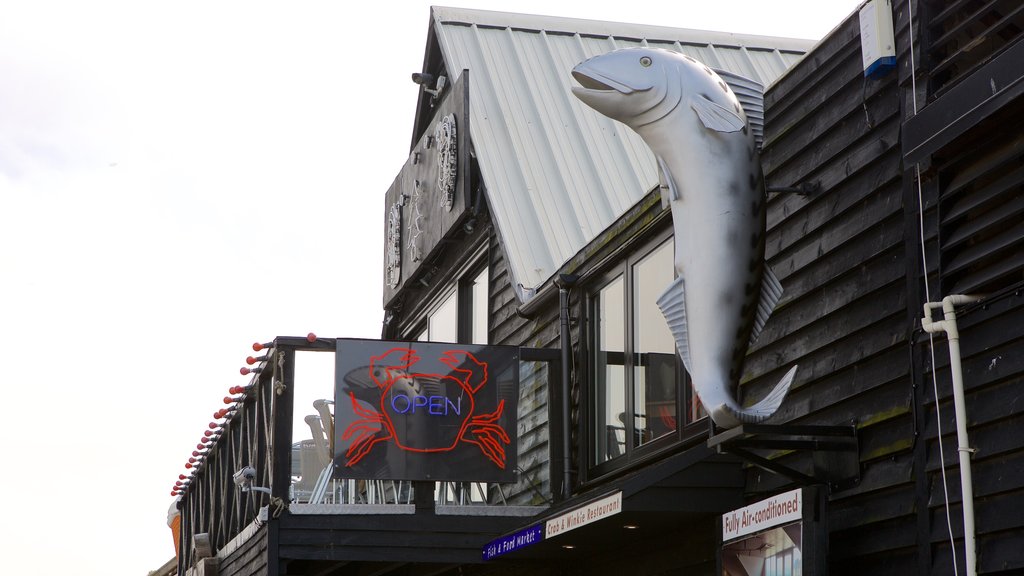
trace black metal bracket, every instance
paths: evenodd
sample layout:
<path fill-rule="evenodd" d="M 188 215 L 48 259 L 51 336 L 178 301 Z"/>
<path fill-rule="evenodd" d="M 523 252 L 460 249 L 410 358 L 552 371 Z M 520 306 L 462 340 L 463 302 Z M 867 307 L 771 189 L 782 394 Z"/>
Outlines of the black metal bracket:
<path fill-rule="evenodd" d="M 743 424 L 737 427 L 712 435 L 706 445 L 720 453 L 728 453 L 738 456 L 752 464 L 803 485 L 827 484 L 831 490 L 843 490 L 857 484 L 860 480 L 859 447 L 856 426 L 783 425 Z M 796 470 L 777 461 L 760 455 L 751 450 L 790 450 L 800 452 L 811 451 L 814 469 L 810 475 Z"/>

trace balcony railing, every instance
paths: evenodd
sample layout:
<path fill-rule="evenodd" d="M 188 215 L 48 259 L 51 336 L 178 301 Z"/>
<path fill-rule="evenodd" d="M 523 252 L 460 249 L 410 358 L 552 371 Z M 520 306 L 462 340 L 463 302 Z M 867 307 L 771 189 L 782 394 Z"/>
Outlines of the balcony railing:
<path fill-rule="evenodd" d="M 234 395 L 225 399 L 229 406 L 215 414 L 221 421 L 195 453 L 191 474 L 181 480 L 180 503 L 179 572 L 183 573 L 203 555 L 225 549 L 239 535 L 285 513 L 294 514 L 412 514 L 428 500 L 436 513 L 492 514 L 498 506 L 511 513 L 513 508 L 548 504 L 552 499 L 549 467 L 552 457 L 547 431 L 550 390 L 558 390 L 558 353 L 550 350 L 523 350 L 520 362 L 518 465 L 517 483 L 508 485 L 455 482 L 413 482 L 388 479 L 360 480 L 335 477 L 333 459 L 334 420 L 333 416 L 335 339 L 307 338 L 280 338 L 261 346 L 248 371 L 252 377 L 246 386 L 233 389 Z"/>

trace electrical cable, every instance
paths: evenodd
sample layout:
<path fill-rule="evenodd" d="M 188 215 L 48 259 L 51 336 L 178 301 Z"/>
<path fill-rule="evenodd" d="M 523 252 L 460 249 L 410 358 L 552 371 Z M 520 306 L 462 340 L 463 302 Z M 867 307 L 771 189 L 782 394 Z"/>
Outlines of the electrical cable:
<path fill-rule="evenodd" d="M 954 576 L 959 575 L 956 557 L 956 551 L 950 507 L 950 502 L 943 443 L 942 438 L 942 421 L 937 381 L 935 351 L 934 334 L 929 333 L 929 346 L 931 361 L 931 372 L 936 413 L 937 434 L 944 498 L 944 505 L 953 564 Z M 928 274 L 927 253 L 925 245 L 923 193 L 921 179 L 920 164 L 915 161 L 915 175 L 918 199 L 919 233 L 925 294 L 925 302 L 931 302 Z M 908 28 L 910 44 L 909 50 L 911 70 L 912 107 L 914 117 L 918 112 L 917 101 L 916 68 L 914 52 L 915 44 L 913 32 L 913 23 L 912 0 L 907 0 L 908 16 Z"/>

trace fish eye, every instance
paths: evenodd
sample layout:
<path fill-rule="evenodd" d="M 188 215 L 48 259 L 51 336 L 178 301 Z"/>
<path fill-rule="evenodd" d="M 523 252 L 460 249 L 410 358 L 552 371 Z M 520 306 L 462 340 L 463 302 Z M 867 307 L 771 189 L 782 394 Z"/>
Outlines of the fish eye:
<path fill-rule="evenodd" d="M 650 67 L 652 64 L 652 60 L 651 58 L 647 56 L 643 56 L 644 57 L 641 57 L 639 63 L 640 61 L 641 66 L 646 67 Z"/>

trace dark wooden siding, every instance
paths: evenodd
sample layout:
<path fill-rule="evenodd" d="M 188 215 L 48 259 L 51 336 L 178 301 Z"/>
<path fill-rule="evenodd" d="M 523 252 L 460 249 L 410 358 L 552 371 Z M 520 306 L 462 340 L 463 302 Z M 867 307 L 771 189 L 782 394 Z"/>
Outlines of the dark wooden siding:
<path fill-rule="evenodd" d="M 858 21 L 855 14 L 766 93 L 766 139 L 762 164 L 770 188 L 816 182 L 821 191 L 811 195 L 781 194 L 769 199 L 767 257 L 786 291 L 757 344 L 748 355 L 742 389 L 747 398 L 758 399 L 794 364 L 799 365 L 793 389 L 774 422 L 857 426 L 860 440 L 861 479 L 855 487 L 830 495 L 830 573 L 914 573 L 917 568 L 917 486 L 914 479 L 914 416 L 909 343 L 914 327 L 906 276 L 908 231 L 905 217 L 903 170 L 900 160 L 901 88 L 897 72 L 875 79 L 863 78 Z M 783 487 L 785 480 L 751 468 L 748 488 L 761 494 Z M 804 453 L 775 454 L 780 462 L 811 473 L 811 457 Z M 907 19 L 903 14 L 895 23 L 901 62 L 909 45 Z"/>
<path fill-rule="evenodd" d="M 975 72 L 1000 54 L 1010 45 L 1024 36 L 1024 5 L 1017 0 L 988 0 L 984 2 L 969 1 L 927 0 L 922 8 L 927 27 L 923 35 L 928 44 L 926 61 L 930 70 L 931 98 L 938 97 L 962 79 Z"/>
<path fill-rule="evenodd" d="M 1020 352 L 1024 333 L 1024 265 L 1019 259 L 1024 236 L 1020 228 L 1022 188 L 1019 128 L 1024 122 L 1021 102 L 1014 103 L 946 146 L 920 166 L 903 165 L 900 148 L 901 124 L 913 114 L 908 12 L 903 5 L 894 8 L 899 70 L 876 80 L 862 78 L 857 17 L 848 20 L 766 94 L 765 175 L 770 186 L 791 186 L 807 182 L 821 184 L 821 192 L 812 196 L 780 195 L 769 201 L 768 257 L 787 291 L 748 360 L 743 388 L 750 400 L 761 397 L 789 365 L 800 364 L 793 390 L 775 421 L 823 424 L 856 423 L 860 439 L 860 482 L 853 488 L 831 493 L 829 509 L 830 573 L 954 573 L 948 524 L 952 526 L 957 561 L 963 570 L 962 514 L 948 354 L 944 334 L 934 337 L 934 355 L 919 320 L 926 297 L 918 219 L 922 222 L 931 301 L 961 290 L 989 292 L 989 303 L 963 309 L 961 329 L 970 437 L 973 454 L 979 573 L 996 573 L 1024 568 L 1018 544 L 1024 540 L 1024 518 L 1018 513 L 1024 500 L 1024 443 L 1020 399 L 1024 397 L 1024 361 Z M 751 469 L 748 486 L 755 495 L 783 488 L 786 480 Z M 809 473 L 809 455 L 777 452 L 775 459 Z M 950 504 L 948 521 L 940 451 L 944 454 Z M 933 356 L 940 400 L 936 410 L 932 379 Z M 927 70 L 918 69 L 918 91 L 928 84 Z M 924 211 L 918 211 L 918 168 Z M 918 93 L 923 107 L 929 95 Z"/>
<path fill-rule="evenodd" d="M 992 297 L 987 305 L 966 308 L 958 315 L 970 445 L 975 451 L 972 462 L 979 574 L 1024 569 L 1024 558 L 1019 545 L 1024 539 L 1024 435 L 1024 353 L 1024 324 L 1024 294 L 1017 290 Z M 953 574 L 945 507 L 945 493 L 942 482 L 939 437 L 940 426 L 942 434 L 941 454 L 945 461 L 953 532 L 957 542 L 958 555 L 962 549 L 962 506 L 955 419 L 950 380 L 948 351 L 944 337 L 936 336 L 934 353 L 939 402 L 936 408 L 931 368 L 932 362 L 928 339 L 923 339 L 917 347 L 917 359 L 924 366 L 921 407 L 925 421 L 920 441 L 926 481 L 929 553 L 937 574 Z"/>
<path fill-rule="evenodd" d="M 1024 343 L 1024 226 L 1024 138 L 1024 100 L 1011 98 L 974 125 L 966 127 L 917 166 L 907 165 L 907 172 L 921 170 L 925 250 L 930 299 L 935 302 L 950 294 L 988 295 L 983 303 L 958 309 L 967 419 L 974 492 L 978 571 L 986 574 L 1020 572 L 1024 567 L 1020 544 L 1024 539 L 1024 474 L 1024 355 L 1020 354 Z M 954 574 L 951 531 L 959 570 L 963 570 L 962 497 L 946 335 L 939 334 L 933 339 L 918 337 L 914 352 L 916 385 L 920 390 L 921 432 L 917 446 L 915 474 L 925 498 L 918 512 L 924 534 L 918 548 L 935 574 Z M 925 7 L 937 16 L 928 20 L 930 88 L 922 113 L 927 117 L 953 122 L 962 85 L 982 85 L 997 91 L 996 72 L 1024 79 L 1024 66 L 1006 62 L 1024 43 L 1024 9 L 1019 2 L 940 2 L 929 0 Z M 914 273 L 917 285 L 925 285 L 920 267 Z M 937 122 L 928 129 L 937 134 L 947 127 Z"/>
<path fill-rule="evenodd" d="M 983 303 L 958 310 L 969 442 L 971 448 L 979 573 L 1007 573 L 1024 569 L 1020 545 L 1024 540 L 1024 517 L 1019 512 L 1024 504 L 1024 411 L 1024 360 L 1022 355 L 1024 310 L 1024 231 L 1022 227 L 1024 188 L 1024 146 L 1019 131 L 1024 122 L 1024 103 L 1018 98 L 936 151 L 923 165 L 921 192 L 924 202 L 924 241 L 931 301 L 938 301 L 950 294 L 988 295 Z M 916 383 L 921 390 L 921 430 L 917 473 L 925 499 L 920 512 L 925 533 L 920 549 L 936 574 L 954 574 L 950 530 L 954 541 L 959 569 L 963 569 L 962 498 L 946 336 L 938 333 L 933 340 L 921 337 L 915 347 Z M 924 285 L 924 274 L 915 270 L 919 285 Z M 946 486 L 942 485 L 944 459 Z M 945 105 L 937 99 L 929 105 Z"/>
<path fill-rule="evenodd" d="M 550 466 L 549 403 L 550 395 L 549 382 L 554 375 L 549 373 L 550 367 L 543 363 L 524 363 L 524 370 L 521 374 L 521 385 L 518 411 L 519 457 L 520 477 L 514 486 L 506 487 L 511 505 L 542 505 L 552 496 Z M 558 348 L 559 341 L 557 308 L 547 308 L 530 320 L 518 314 L 520 303 L 511 284 L 509 271 L 497 237 L 492 234 L 490 240 L 491 300 L 491 343 L 537 348 Z"/>
<path fill-rule="evenodd" d="M 936 154 L 933 164 L 937 175 L 938 204 L 929 216 L 937 219 L 937 235 L 930 238 L 932 245 L 941 247 L 937 258 L 941 279 L 939 284 L 944 294 L 983 294 L 995 292 L 1024 282 L 1024 136 L 1019 108 L 1002 111 L 971 130 Z"/>
<path fill-rule="evenodd" d="M 264 525 L 257 530 L 253 535 L 227 556 L 221 560 L 218 573 L 222 576 L 261 576 L 268 575 L 268 526 Z"/>

